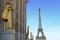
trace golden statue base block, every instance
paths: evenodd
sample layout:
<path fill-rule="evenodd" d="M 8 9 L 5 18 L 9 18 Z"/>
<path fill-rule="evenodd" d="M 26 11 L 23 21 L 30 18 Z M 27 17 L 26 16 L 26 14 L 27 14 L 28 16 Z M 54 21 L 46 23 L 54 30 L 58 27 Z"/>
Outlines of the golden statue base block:
<path fill-rule="evenodd" d="M 10 31 L 11 30 L 6 30 L 3 32 L 2 33 L 1 37 L 2 35 L 1 40 L 15 40 L 15 31 L 14 30 Z"/>

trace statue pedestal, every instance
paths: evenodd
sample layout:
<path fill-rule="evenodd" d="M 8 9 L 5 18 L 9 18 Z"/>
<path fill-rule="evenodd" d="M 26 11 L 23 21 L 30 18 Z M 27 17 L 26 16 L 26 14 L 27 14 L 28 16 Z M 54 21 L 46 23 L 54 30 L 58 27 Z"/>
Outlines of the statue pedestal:
<path fill-rule="evenodd" d="M 16 31 L 15 38 L 17 40 L 25 40 L 25 35 L 21 34 L 23 33 L 17 32 Z"/>
<path fill-rule="evenodd" d="M 29 37 L 27 37 L 26 40 L 29 40 Z"/>
<path fill-rule="evenodd" d="M 2 32 L 2 35 L 1 40 L 15 40 L 15 30 L 9 31 L 11 30 L 4 30 L 6 31 Z"/>

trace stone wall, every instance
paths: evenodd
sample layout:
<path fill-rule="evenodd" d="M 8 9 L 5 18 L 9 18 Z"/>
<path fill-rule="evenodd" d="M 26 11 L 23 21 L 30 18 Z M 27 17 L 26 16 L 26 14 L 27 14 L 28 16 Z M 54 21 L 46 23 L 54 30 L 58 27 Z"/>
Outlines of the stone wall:
<path fill-rule="evenodd" d="M 1 33 L 3 30 L 3 26 L 4 28 L 1 16 L 4 8 L 4 0 L 0 0 L 0 40 L 1 40 Z"/>
<path fill-rule="evenodd" d="M 3 33 L 2 31 L 1 40 L 15 40 L 15 31 L 14 30 L 10 31 L 11 30 L 5 30 Z"/>
<path fill-rule="evenodd" d="M 4 7 L 4 0 L 0 0 L 0 24 L 1 22 L 1 17 Z"/>

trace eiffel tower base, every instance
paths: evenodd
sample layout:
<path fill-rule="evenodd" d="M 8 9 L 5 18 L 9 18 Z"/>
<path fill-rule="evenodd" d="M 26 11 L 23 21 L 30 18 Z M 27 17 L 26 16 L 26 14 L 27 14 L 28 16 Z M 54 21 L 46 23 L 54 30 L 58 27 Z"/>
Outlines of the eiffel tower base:
<path fill-rule="evenodd" d="M 37 35 L 36 40 L 46 40 L 46 38 L 47 37 L 43 36 L 38 37 Z"/>

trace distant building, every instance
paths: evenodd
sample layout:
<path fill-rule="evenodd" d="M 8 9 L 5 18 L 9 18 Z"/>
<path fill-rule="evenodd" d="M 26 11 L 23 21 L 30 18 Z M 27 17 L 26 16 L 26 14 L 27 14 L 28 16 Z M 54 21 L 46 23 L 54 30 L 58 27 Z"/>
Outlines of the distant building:
<path fill-rule="evenodd" d="M 34 37 L 31 31 L 30 36 L 30 40 L 34 40 Z"/>

